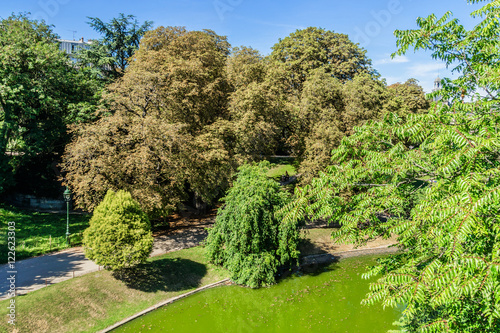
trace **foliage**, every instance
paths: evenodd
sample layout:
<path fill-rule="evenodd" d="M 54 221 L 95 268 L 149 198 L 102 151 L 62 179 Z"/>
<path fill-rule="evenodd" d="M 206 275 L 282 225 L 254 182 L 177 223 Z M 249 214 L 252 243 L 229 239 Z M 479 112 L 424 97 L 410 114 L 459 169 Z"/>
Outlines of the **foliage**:
<path fill-rule="evenodd" d="M 282 223 L 275 212 L 289 201 L 288 193 L 280 190 L 278 183 L 266 176 L 270 166 L 268 162 L 262 162 L 258 164 L 240 166 L 237 179 L 229 190 L 225 199 L 225 205 L 219 210 L 214 227 L 209 232 L 206 242 L 207 255 L 210 261 L 228 269 L 231 275 L 231 279 L 237 283 L 254 287 L 267 286 L 275 283 L 275 277 L 278 267 L 298 258 L 299 225 L 294 223 Z"/>
<path fill-rule="evenodd" d="M 301 182 L 308 185 L 313 177 L 318 175 L 319 171 L 325 169 L 331 162 L 331 150 L 338 146 L 343 137 L 351 135 L 355 126 L 360 126 L 369 120 L 380 119 L 388 112 L 396 112 L 403 117 L 410 114 L 425 112 L 429 105 L 425 98 L 422 88 L 416 84 L 415 80 L 410 80 L 404 84 L 396 84 L 391 87 L 386 87 L 385 83 L 367 74 L 359 74 L 349 81 L 343 83 L 320 68 L 312 72 L 309 77 L 304 83 L 298 107 L 293 108 L 294 129 L 293 133 L 294 151 L 301 162 L 299 171 L 302 175 Z"/>
<path fill-rule="evenodd" d="M 116 193 L 110 190 L 102 201 L 96 208 L 91 219 L 89 228 L 84 231 L 84 249 L 86 257 L 107 269 L 116 270 L 121 270 L 125 268 L 133 267 L 145 261 L 151 252 L 153 244 L 153 238 L 150 230 L 151 226 L 148 217 L 142 210 L 139 204 L 131 197 L 130 193 L 121 190 Z"/>
<path fill-rule="evenodd" d="M 143 36 L 151 27 L 153 23 L 152 21 L 147 21 L 140 25 L 133 15 L 125 15 L 121 12 L 118 17 L 113 19 L 108 23 L 103 22 L 100 18 L 89 17 L 89 25 L 103 36 L 101 39 L 92 41 L 88 49 L 82 47 L 77 56 L 79 64 L 83 67 L 89 66 L 98 76 L 104 79 L 115 79 L 123 75 L 125 69 L 129 64 L 130 59 L 139 46 L 140 40 Z"/>
<path fill-rule="evenodd" d="M 404 54 L 412 44 L 415 48 L 430 50 L 435 58 L 443 60 L 461 75 L 455 80 L 444 80 L 444 90 L 436 93 L 451 101 L 451 107 L 441 103 L 436 104 L 428 114 L 412 114 L 403 118 L 394 113 L 386 115 L 382 121 L 369 123 L 356 129 L 353 135 L 342 140 L 340 146 L 333 151 L 332 160 L 336 163 L 305 188 L 296 190 L 296 199 L 283 209 L 285 222 L 301 220 L 308 216 L 315 218 L 322 217 L 339 222 L 343 227 L 332 235 L 337 242 L 348 241 L 360 245 L 375 237 L 397 235 L 400 254 L 382 260 L 364 276 L 368 277 L 383 274 L 377 283 L 372 284 L 365 303 L 381 302 L 386 306 L 406 305 L 402 324 L 408 331 L 431 332 L 443 331 L 460 332 L 497 332 L 500 326 L 499 242 L 500 230 L 498 226 L 500 202 L 500 143 L 498 103 L 498 40 L 499 28 L 500 1 L 493 1 L 472 14 L 484 19 L 469 32 L 455 20 L 449 20 L 450 12 L 438 20 L 434 15 L 418 19 L 419 30 L 396 31 L 399 49 L 397 54 Z M 473 102 L 463 102 L 463 98 L 470 95 L 475 98 Z M 485 97 L 478 96 L 481 90 L 487 92 Z"/>
<path fill-rule="evenodd" d="M 404 84 L 396 83 L 387 87 L 387 91 L 389 96 L 384 107 L 384 112 L 387 113 L 392 112 L 397 113 L 400 117 L 404 117 L 407 114 L 427 112 L 430 106 L 430 102 L 426 98 L 422 87 L 418 85 L 418 81 L 414 79 L 409 79 Z"/>
<path fill-rule="evenodd" d="M 360 73 L 365 73 L 376 74 L 371 65 L 371 61 L 366 56 L 366 51 L 361 48 L 349 40 L 347 35 L 337 33 L 319 28 L 309 27 L 308 28 L 295 31 L 283 39 L 273 46 L 273 50 L 270 56 L 271 61 L 281 64 L 285 67 L 290 79 L 293 89 L 297 89 L 300 91 L 302 83 L 306 80 L 311 71 L 318 68 L 322 68 L 329 74 L 343 82 L 350 80 Z"/>
<path fill-rule="evenodd" d="M 50 173 L 45 170 L 56 159 L 56 155 L 61 154 L 65 144 L 68 140 L 67 124 L 86 121 L 92 118 L 98 98 L 94 95 L 95 83 L 83 73 L 78 72 L 72 65 L 67 55 L 59 50 L 55 35 L 45 23 L 31 20 L 24 14 L 10 16 L 0 22 L 0 192 L 13 185 L 16 174 L 22 173 L 17 177 L 29 179 L 34 182 L 32 175 L 41 172 L 43 177 L 50 177 Z M 26 168 L 32 172 L 27 172 L 22 168 Z"/>
<path fill-rule="evenodd" d="M 62 250 L 68 247 L 65 234 L 67 224 L 66 213 L 62 214 L 36 212 L 24 210 L 4 205 L 0 205 L 0 245 L 0 250 L 3 254 L 8 252 L 7 241 L 8 222 L 15 222 L 16 226 L 16 259 L 22 259 L 42 255 L 54 251 Z M 81 233 L 84 229 L 88 227 L 90 216 L 81 214 L 70 214 L 69 229 L 71 235 Z M 5 255 L 4 258 L 0 258 L 0 263 L 6 263 L 8 258 Z"/>
<path fill-rule="evenodd" d="M 85 127 L 74 128 L 77 138 L 67 147 L 63 167 L 67 174 L 68 181 L 76 195 L 76 203 L 81 207 L 92 210 L 103 197 L 108 189 L 126 189 L 139 202 L 148 214 L 164 216 L 188 199 L 193 199 L 196 204 L 214 202 L 227 187 L 234 167 L 234 162 L 224 140 L 223 130 L 215 123 L 227 119 L 228 86 L 224 74 L 229 45 L 223 38 L 210 31 L 188 31 L 183 28 L 160 27 L 147 33 L 141 41 L 141 46 L 123 77 L 109 86 L 106 101 L 111 115 Z"/>
<path fill-rule="evenodd" d="M 262 58 L 258 52 L 252 49 L 243 47 L 242 49 L 236 49 L 228 60 L 227 70 L 229 82 L 234 90 L 231 94 L 228 107 L 229 111 L 231 130 L 235 138 L 235 144 L 233 149 L 239 161 L 260 160 L 275 153 L 279 148 L 280 143 L 286 136 L 285 130 L 289 120 L 285 94 L 287 81 L 284 77 L 285 73 L 281 70 Z"/>

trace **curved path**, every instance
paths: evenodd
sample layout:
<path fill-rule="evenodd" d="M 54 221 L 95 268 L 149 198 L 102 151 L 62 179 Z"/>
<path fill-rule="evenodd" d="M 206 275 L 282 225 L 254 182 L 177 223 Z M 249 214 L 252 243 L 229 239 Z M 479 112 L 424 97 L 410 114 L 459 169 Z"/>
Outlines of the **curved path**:
<path fill-rule="evenodd" d="M 67 250 L 15 262 L 16 290 L 18 295 L 27 293 L 42 288 L 47 285 L 56 283 L 102 269 L 93 262 L 85 258 L 82 248 L 73 248 Z M 179 250 L 196 246 L 207 237 L 206 228 L 211 226 L 215 219 L 215 210 L 204 216 L 193 215 L 175 216 L 169 223 L 170 227 L 163 231 L 155 233 L 155 238 L 151 257 Z M 8 299 L 9 283 L 8 279 L 12 274 L 7 264 L 2 264 L 0 268 L 0 300 Z M 329 253 L 318 256 L 318 260 L 330 260 L 326 258 L 351 249 L 342 247 L 324 249 Z M 353 254 L 359 251 L 367 251 L 371 248 L 387 248 L 388 241 L 369 244 L 361 250 L 347 251 Z"/>
<path fill-rule="evenodd" d="M 8 292 L 10 283 L 7 279 L 15 272 L 16 278 L 16 291 L 18 295 L 24 294 L 44 287 L 48 285 L 56 283 L 78 276 L 97 271 L 101 268 L 93 262 L 85 257 L 82 248 L 78 247 L 37 257 L 16 261 L 14 270 L 11 270 L 7 264 L 0 265 L 0 300 L 9 298 Z M 152 251 L 151 256 L 155 256 L 178 250 L 197 246 L 207 235 L 206 227 L 211 226 L 213 220 L 212 216 L 204 219 L 203 224 L 196 221 L 190 226 L 186 225 L 186 221 L 179 222 L 175 223 L 173 228 L 169 229 L 162 233 L 155 234 L 155 238 Z"/>

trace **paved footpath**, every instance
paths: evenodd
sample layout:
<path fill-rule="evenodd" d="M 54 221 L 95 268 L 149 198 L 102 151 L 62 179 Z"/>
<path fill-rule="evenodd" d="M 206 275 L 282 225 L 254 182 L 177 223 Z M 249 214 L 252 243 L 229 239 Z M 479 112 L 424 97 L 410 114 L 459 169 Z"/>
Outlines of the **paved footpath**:
<path fill-rule="evenodd" d="M 17 294 L 24 294 L 28 292 L 42 288 L 47 284 L 53 284 L 78 276 L 96 271 L 100 268 L 95 263 L 85 258 L 82 248 L 74 248 L 33 258 L 17 261 L 15 265 Z M 208 224 L 203 224 L 189 227 L 183 227 L 172 230 L 165 234 L 156 236 L 155 239 L 151 256 L 155 256 L 174 251 L 195 246 L 199 244 L 207 235 L 205 228 Z M 11 276 L 7 263 L 0 266 L 0 300 L 8 298 L 9 282 L 7 279 Z"/>
<path fill-rule="evenodd" d="M 15 267 L 17 272 L 16 277 L 16 282 L 17 294 L 24 294 L 42 288 L 46 285 L 57 283 L 65 280 L 92 272 L 97 271 L 99 268 L 95 263 L 85 258 L 82 248 L 73 248 L 63 251 L 18 261 L 16 262 Z M 205 228 L 211 226 L 214 221 L 214 216 L 201 219 L 191 219 L 189 223 L 185 223 L 185 220 L 172 224 L 173 228 L 167 230 L 163 233 L 155 235 L 155 239 L 151 256 L 155 256 L 182 249 L 196 246 L 207 237 L 207 232 Z M 7 263 L 0 266 L 0 300 L 8 298 L 9 280 L 9 269 Z M 334 250 L 330 248 L 323 252 L 335 253 L 350 250 L 350 248 L 339 247 Z M 391 241 L 368 245 L 367 248 L 379 247 L 386 247 Z"/>

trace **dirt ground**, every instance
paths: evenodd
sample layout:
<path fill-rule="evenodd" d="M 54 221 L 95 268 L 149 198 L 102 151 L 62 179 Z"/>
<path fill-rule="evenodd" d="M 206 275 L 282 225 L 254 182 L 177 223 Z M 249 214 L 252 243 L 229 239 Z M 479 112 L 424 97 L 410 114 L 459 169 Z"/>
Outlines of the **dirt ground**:
<path fill-rule="evenodd" d="M 195 246 L 205 239 L 208 233 L 206 228 L 211 228 L 215 220 L 217 209 L 215 208 L 204 214 L 197 214 L 191 210 L 184 211 L 169 217 L 164 227 L 156 228 L 154 233 L 155 241 L 152 256 L 178 250 L 189 247 Z M 332 254 L 349 251 L 355 249 L 353 245 L 347 244 L 334 244 L 331 238 L 331 234 L 334 229 L 322 222 L 318 222 L 306 227 L 302 232 L 304 238 L 300 246 L 301 253 L 303 256 L 328 253 Z M 356 249 L 365 249 L 378 248 L 391 245 L 396 243 L 395 237 L 388 239 L 377 238 L 366 245 Z"/>

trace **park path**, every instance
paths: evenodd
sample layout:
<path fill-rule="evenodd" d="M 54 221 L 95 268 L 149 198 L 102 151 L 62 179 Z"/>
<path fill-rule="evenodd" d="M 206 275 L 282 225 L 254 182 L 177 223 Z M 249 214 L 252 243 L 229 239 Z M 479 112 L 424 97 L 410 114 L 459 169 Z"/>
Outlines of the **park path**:
<path fill-rule="evenodd" d="M 102 269 L 93 262 L 85 258 L 82 247 L 66 250 L 37 257 L 21 260 L 15 263 L 16 279 L 16 288 L 18 296 L 44 287 L 48 285 L 53 284 Z M 210 227 L 215 221 L 216 209 L 204 215 L 198 216 L 188 212 L 182 215 L 175 215 L 170 219 L 168 228 L 155 232 L 153 249 L 150 256 L 155 256 L 196 246 L 207 237 L 206 228 Z M 352 246 L 342 245 L 333 247 L 328 233 L 322 238 L 316 239 L 312 253 L 320 253 L 318 260 L 328 259 L 328 254 L 334 254 L 348 252 L 353 254 L 360 253 L 368 253 L 372 250 L 377 251 L 394 243 L 394 239 L 384 240 L 376 240 L 361 248 L 360 252 L 352 250 Z M 10 269 L 6 263 L 0 266 L 0 300 L 8 298 Z"/>
<path fill-rule="evenodd" d="M 56 283 L 102 269 L 92 261 L 85 258 L 82 247 L 78 247 L 62 251 L 41 256 L 17 261 L 15 264 L 16 280 L 16 290 L 18 295 L 24 294 L 44 287 L 48 285 Z M 206 227 L 210 227 L 213 223 L 215 219 L 215 211 L 213 211 L 203 216 L 196 216 L 192 214 L 184 214 L 184 216 L 174 216 L 169 223 L 169 227 L 163 231 L 155 232 L 155 236 L 153 248 L 151 256 L 155 256 L 179 250 L 196 246 L 205 238 L 207 234 Z M 8 298 L 8 294 L 10 282 L 7 280 L 12 274 L 8 264 L 0 265 L 0 300 Z"/>

